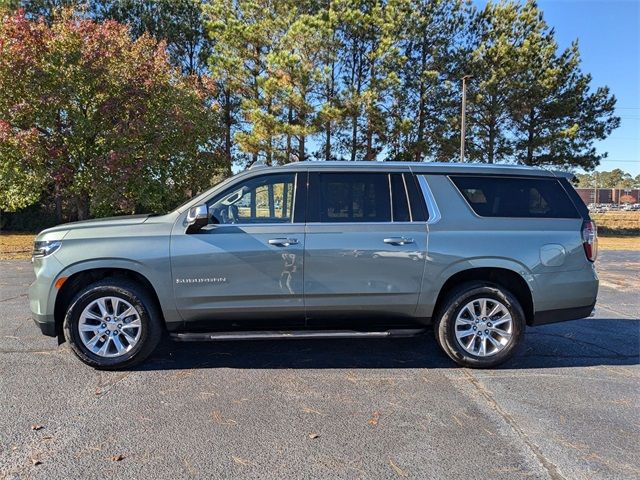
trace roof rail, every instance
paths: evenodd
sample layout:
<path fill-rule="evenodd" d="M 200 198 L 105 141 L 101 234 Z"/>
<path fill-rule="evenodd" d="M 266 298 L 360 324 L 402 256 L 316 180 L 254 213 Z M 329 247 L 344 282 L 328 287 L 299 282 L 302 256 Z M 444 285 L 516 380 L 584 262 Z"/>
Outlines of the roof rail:
<path fill-rule="evenodd" d="M 260 159 L 253 163 L 249 168 L 249 170 L 251 170 L 259 168 L 263 168 L 267 166 L 264 160 Z"/>

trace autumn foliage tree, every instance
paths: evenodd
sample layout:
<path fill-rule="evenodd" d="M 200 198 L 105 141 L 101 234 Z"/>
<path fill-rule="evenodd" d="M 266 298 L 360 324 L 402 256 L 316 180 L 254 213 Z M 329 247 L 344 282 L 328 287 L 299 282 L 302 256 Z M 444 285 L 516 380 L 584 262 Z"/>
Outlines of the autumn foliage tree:
<path fill-rule="evenodd" d="M 83 219 L 91 215 L 166 209 L 191 194 L 208 186 L 219 156 L 219 146 L 210 132 L 217 110 L 215 103 L 202 101 L 210 94 L 210 80 L 206 77 L 194 78 L 182 75 L 170 65 L 164 44 L 144 34 L 133 41 L 126 26 L 114 21 L 97 22 L 76 16 L 66 10 L 49 25 L 42 20 L 30 21 L 20 12 L 4 17 L 0 24 L 0 210 L 11 210 L 29 205 L 44 195 L 54 199 L 58 220 L 67 217 Z"/>

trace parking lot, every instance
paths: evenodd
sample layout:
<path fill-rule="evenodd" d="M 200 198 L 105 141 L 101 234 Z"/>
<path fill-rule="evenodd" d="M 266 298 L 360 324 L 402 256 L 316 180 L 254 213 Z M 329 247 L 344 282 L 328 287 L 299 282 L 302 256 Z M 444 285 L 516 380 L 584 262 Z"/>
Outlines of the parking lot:
<path fill-rule="evenodd" d="M 601 290 L 594 318 L 527 329 L 524 346 L 515 358 L 499 369 L 484 371 L 457 368 L 438 349 L 432 335 L 412 339 L 256 342 L 184 344 L 167 342 L 141 367 L 127 372 L 96 372 L 75 359 L 66 344 L 41 335 L 29 317 L 26 289 L 34 277 L 29 261 L 0 261 L 0 478 L 250 478 L 640 478 L 640 336 L 640 254 L 628 251 L 604 251 L 599 261 Z"/>

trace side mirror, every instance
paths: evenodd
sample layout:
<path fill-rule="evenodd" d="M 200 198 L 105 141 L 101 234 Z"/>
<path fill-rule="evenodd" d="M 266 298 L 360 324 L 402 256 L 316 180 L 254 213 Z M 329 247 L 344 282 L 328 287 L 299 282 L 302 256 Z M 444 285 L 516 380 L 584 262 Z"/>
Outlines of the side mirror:
<path fill-rule="evenodd" d="M 187 225 L 186 233 L 191 234 L 196 233 L 209 223 L 208 207 L 204 204 L 190 208 L 186 219 Z"/>

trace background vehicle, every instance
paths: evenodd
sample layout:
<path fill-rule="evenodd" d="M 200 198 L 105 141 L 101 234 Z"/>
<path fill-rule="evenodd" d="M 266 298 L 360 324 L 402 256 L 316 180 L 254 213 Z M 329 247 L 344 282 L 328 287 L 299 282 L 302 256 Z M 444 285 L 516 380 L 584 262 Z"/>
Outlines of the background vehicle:
<path fill-rule="evenodd" d="M 416 335 L 433 323 L 440 346 L 458 364 L 474 367 L 490 367 L 510 358 L 522 338 L 525 326 L 586 317 L 592 312 L 599 286 L 593 263 L 597 248 L 596 229 L 586 209 L 564 174 L 517 166 L 356 162 L 303 162 L 274 168 L 256 168 L 230 178 L 169 215 L 124 217 L 62 225 L 42 232 L 36 239 L 33 260 L 37 278 L 30 290 L 31 310 L 44 334 L 64 336 L 84 363 L 101 368 L 126 368 L 144 359 L 155 347 L 165 329 L 176 340 L 212 340 L 262 338 L 371 337 Z"/>

